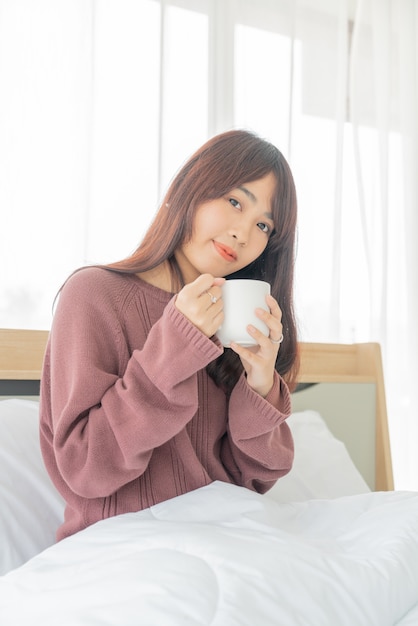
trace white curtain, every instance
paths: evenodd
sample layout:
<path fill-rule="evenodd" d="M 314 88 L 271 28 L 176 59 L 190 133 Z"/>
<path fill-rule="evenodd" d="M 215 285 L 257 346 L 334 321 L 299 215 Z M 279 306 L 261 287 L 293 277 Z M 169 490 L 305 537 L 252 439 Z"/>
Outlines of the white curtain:
<path fill-rule="evenodd" d="M 378 341 L 382 344 L 396 489 L 418 489 L 418 294 L 418 200 L 417 196 L 418 148 L 418 0 L 136 0 L 0 0 L 0 327 L 48 328 L 51 322 L 53 297 L 68 273 L 84 263 L 112 261 L 126 256 L 139 242 L 172 175 L 193 150 L 213 134 L 234 127 L 250 128 L 274 142 L 290 161 L 295 176 L 299 200 L 299 219 L 296 294 L 301 339 L 309 341 Z"/>
<path fill-rule="evenodd" d="M 414 0 L 363 0 L 358 2 L 353 29 L 349 96 L 352 127 L 352 146 L 357 196 L 357 208 L 361 216 L 364 258 L 361 268 L 366 291 L 360 314 L 368 323 L 367 334 L 382 344 L 388 393 L 389 424 L 394 463 L 395 483 L 399 488 L 418 489 L 418 392 L 417 387 L 418 363 L 418 184 L 418 2 Z"/>

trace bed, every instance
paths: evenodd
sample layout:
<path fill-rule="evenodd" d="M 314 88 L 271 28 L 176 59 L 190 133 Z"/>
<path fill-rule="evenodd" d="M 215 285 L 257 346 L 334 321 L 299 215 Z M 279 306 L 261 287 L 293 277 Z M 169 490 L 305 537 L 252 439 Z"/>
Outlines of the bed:
<path fill-rule="evenodd" d="M 299 385 L 293 396 L 293 412 L 289 420 L 295 441 L 295 462 L 292 471 L 264 496 L 220 481 L 141 512 L 106 519 L 59 543 L 54 542 L 55 530 L 62 520 L 64 504 L 49 482 L 41 460 L 37 434 L 39 378 L 47 331 L 0 329 L 0 623 L 5 626 L 47 624 L 176 626 L 180 625 L 247 626 L 307 625 L 311 626 L 418 625 L 418 493 L 394 491 L 380 347 L 374 343 L 346 345 L 302 343 Z"/>

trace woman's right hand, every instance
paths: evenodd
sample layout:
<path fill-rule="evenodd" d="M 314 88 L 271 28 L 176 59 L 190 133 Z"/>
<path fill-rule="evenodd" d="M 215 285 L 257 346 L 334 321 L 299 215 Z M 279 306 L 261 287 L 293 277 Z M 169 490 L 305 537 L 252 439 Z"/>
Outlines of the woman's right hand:
<path fill-rule="evenodd" d="M 225 283 L 225 278 L 216 278 L 209 274 L 203 274 L 191 283 L 185 285 L 177 295 L 175 303 L 176 308 L 195 326 L 208 337 L 213 336 L 222 324 L 224 318 L 223 309 L 222 293 L 221 286 Z"/>

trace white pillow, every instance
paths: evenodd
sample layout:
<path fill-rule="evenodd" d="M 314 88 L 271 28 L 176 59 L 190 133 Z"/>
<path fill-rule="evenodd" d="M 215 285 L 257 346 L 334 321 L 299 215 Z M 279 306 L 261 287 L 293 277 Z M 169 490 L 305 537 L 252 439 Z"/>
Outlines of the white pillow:
<path fill-rule="evenodd" d="M 62 522 L 64 514 L 64 502 L 52 483 L 44 466 L 40 451 L 38 428 L 39 403 L 35 401 L 15 399 L 0 400 L 0 575 L 22 564 L 30 558 L 55 542 L 55 534 L 58 527 Z"/>
<path fill-rule="evenodd" d="M 279 502 L 292 502 L 323 498 L 328 499 L 370 492 L 370 489 L 353 462 L 344 444 L 333 435 L 318 412 L 310 410 L 293 413 L 287 420 L 293 435 L 295 447 L 295 454 L 293 467 L 287 475 L 280 479 L 266 495 Z"/>

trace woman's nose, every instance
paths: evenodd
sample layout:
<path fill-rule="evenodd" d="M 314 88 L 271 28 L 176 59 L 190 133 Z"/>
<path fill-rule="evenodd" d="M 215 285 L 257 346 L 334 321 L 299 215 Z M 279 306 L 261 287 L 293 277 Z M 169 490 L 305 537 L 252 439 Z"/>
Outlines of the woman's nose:
<path fill-rule="evenodd" d="M 240 220 L 239 224 L 235 224 L 233 228 L 231 228 L 231 233 L 232 237 L 236 240 L 239 245 L 243 247 L 248 243 L 250 235 L 250 224 L 247 224 L 244 220 Z"/>
<path fill-rule="evenodd" d="M 235 234 L 234 233 L 233 238 L 236 239 L 239 246 L 244 247 L 246 246 L 247 242 L 246 238 L 245 238 L 241 236 L 237 236 L 239 235 Z"/>

